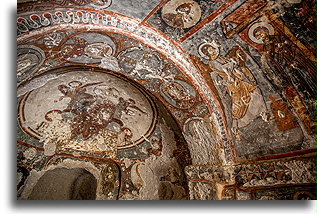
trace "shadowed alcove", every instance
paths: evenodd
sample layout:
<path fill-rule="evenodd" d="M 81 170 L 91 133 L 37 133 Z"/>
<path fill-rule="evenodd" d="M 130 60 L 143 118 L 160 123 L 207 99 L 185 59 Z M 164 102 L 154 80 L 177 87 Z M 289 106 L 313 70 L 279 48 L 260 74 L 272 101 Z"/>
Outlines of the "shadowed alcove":
<path fill-rule="evenodd" d="M 65 168 L 58 168 L 51 170 L 47 171 L 39 180 L 34 187 L 31 194 L 28 198 L 30 200 L 95 200 L 96 196 L 97 181 L 95 177 L 90 173 L 84 169 L 78 168 L 69 169 Z"/>

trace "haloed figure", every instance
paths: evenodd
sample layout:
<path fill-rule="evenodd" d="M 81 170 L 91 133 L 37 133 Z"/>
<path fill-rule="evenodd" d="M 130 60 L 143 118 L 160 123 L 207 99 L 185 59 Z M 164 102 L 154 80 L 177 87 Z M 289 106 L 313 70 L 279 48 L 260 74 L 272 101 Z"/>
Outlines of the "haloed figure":
<path fill-rule="evenodd" d="M 113 50 L 111 46 L 105 43 L 101 43 L 101 42 L 99 43 L 95 43 L 87 45 L 84 49 L 84 54 L 87 55 L 87 56 L 95 59 L 102 58 L 109 56 L 113 53 Z"/>
<path fill-rule="evenodd" d="M 250 70 L 246 66 L 247 56 L 240 46 L 233 46 L 226 56 L 219 56 L 219 49 L 220 45 L 216 40 L 211 42 L 202 44 L 199 48 L 199 54 L 204 58 L 208 60 L 208 65 L 204 64 L 199 58 L 193 57 L 197 66 L 203 71 L 210 73 L 214 78 L 217 85 L 224 87 L 231 100 L 231 110 L 233 122 L 233 128 L 236 135 L 238 128 L 246 125 L 262 112 L 266 112 L 266 107 L 259 88 L 257 88 L 257 84 L 255 79 Z M 257 108 L 250 108 L 250 106 L 257 106 Z M 240 137 L 237 134 L 236 137 Z"/>
<path fill-rule="evenodd" d="M 253 33 L 254 37 L 263 43 L 263 51 L 266 57 L 273 66 L 275 71 L 282 79 L 287 81 L 286 85 L 290 83 L 299 90 L 304 92 L 305 100 L 315 100 L 316 77 L 315 74 L 315 64 L 308 58 L 298 49 L 294 43 L 285 36 L 281 35 L 271 35 L 268 29 L 264 27 L 257 27 Z M 312 105 L 311 107 L 313 110 L 314 108 Z"/>
<path fill-rule="evenodd" d="M 193 20 L 193 18 L 189 15 L 191 11 L 192 7 L 192 4 L 190 3 L 186 3 L 179 5 L 176 9 L 176 14 L 172 13 L 168 13 L 163 15 L 163 18 L 168 25 L 178 28 L 184 28 L 186 22 L 189 22 Z"/>

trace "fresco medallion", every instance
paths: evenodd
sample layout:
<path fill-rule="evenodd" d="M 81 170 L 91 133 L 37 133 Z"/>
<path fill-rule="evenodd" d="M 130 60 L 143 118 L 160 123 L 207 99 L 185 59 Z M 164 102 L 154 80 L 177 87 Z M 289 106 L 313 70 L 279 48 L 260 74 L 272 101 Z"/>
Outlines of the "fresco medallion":
<path fill-rule="evenodd" d="M 173 106 L 180 109 L 188 109 L 195 105 L 196 101 L 196 93 L 193 87 L 186 82 L 181 80 L 175 80 L 173 81 L 165 82 L 161 85 L 160 90 L 162 97 L 169 103 Z"/>
<path fill-rule="evenodd" d="M 45 54 L 43 50 L 35 46 L 31 45 L 21 45 L 17 47 L 17 81 L 19 82 L 23 81 L 26 77 L 28 77 L 32 76 L 34 72 L 36 72 L 43 63 L 45 59 Z"/>
<path fill-rule="evenodd" d="M 24 95 L 19 104 L 19 121 L 20 125 L 24 131 L 48 144 L 54 143 L 58 147 L 67 148 L 73 150 L 96 152 L 100 153 L 104 152 L 108 153 L 110 157 L 115 155 L 116 149 L 132 147 L 140 143 L 151 134 L 156 123 L 157 114 L 154 104 L 149 97 L 137 86 L 109 73 L 77 70 L 59 73 L 55 79 L 48 80 L 45 84 L 31 91 Z"/>
<path fill-rule="evenodd" d="M 115 53 L 116 47 L 113 41 L 107 36 L 103 34 L 95 33 L 82 33 L 71 38 L 66 41 L 61 47 L 59 51 L 60 57 L 65 60 L 77 63 L 88 64 L 100 63 L 102 58 L 111 56 Z"/>
<path fill-rule="evenodd" d="M 170 0 L 162 9 L 162 18 L 165 22 L 168 25 L 172 27 L 179 28 L 189 28 L 193 26 L 200 20 L 201 16 L 201 10 L 197 2 L 190 0 Z"/>

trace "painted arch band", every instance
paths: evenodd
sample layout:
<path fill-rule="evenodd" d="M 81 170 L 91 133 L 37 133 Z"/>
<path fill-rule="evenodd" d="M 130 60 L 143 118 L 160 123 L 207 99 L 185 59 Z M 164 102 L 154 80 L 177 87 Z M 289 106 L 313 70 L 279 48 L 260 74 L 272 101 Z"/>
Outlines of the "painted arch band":
<path fill-rule="evenodd" d="M 232 149 L 232 140 L 231 135 L 225 124 L 227 122 L 222 119 L 225 118 L 224 112 L 218 99 L 214 91 L 211 90 L 208 84 L 199 71 L 192 62 L 189 55 L 177 44 L 161 33 L 157 30 L 148 25 L 143 24 L 138 21 L 122 15 L 111 12 L 104 11 L 102 13 L 91 11 L 72 11 L 63 10 L 59 11 L 52 11 L 47 19 L 51 24 L 41 26 L 40 28 L 35 28 L 25 25 L 27 29 L 26 33 L 19 28 L 20 35 L 18 37 L 18 43 L 22 43 L 27 40 L 39 34 L 48 34 L 60 29 L 74 29 L 79 30 L 102 31 L 112 32 L 121 34 L 137 40 L 147 46 L 155 50 L 166 57 L 174 63 L 191 83 L 197 91 L 208 108 L 209 112 L 215 113 L 217 122 L 219 120 L 219 134 L 221 137 L 220 142 L 223 146 L 225 151 L 225 161 L 229 162 L 233 161 L 235 155 Z M 23 15 L 18 18 L 18 23 L 24 23 L 23 20 L 27 19 L 28 15 Z M 43 13 L 38 16 L 44 16 L 46 13 Z M 75 14 L 82 14 L 82 16 L 78 16 Z M 72 14 L 71 16 L 67 16 L 67 14 Z"/>

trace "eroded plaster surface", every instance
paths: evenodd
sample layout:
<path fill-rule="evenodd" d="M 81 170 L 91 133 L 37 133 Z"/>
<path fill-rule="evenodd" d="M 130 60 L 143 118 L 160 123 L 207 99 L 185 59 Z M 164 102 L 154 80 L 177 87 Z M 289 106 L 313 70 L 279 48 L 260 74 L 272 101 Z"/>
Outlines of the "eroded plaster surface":
<path fill-rule="evenodd" d="M 17 9 L 17 101 L 18 111 L 17 140 L 17 188 L 19 200 L 47 198 L 55 186 L 48 183 L 51 177 L 73 175 L 52 198 L 73 199 L 122 200 L 173 200 L 177 199 L 208 200 L 224 200 L 315 199 L 315 107 L 316 103 L 315 96 L 315 1 L 311 0 L 258 0 L 219 0 L 215 1 L 195 0 L 164 0 L 158 1 L 100 0 L 20 0 Z M 96 191 L 89 192 L 90 187 Z"/>

